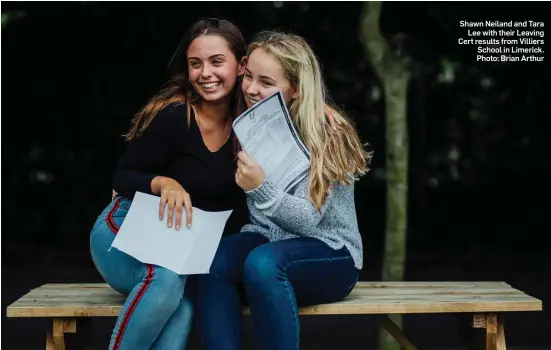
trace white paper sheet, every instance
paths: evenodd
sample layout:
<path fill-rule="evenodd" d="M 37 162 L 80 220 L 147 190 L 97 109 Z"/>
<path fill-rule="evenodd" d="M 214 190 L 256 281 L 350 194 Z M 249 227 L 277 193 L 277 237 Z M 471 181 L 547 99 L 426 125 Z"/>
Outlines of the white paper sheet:
<path fill-rule="evenodd" d="M 292 122 L 280 91 L 259 102 L 246 111 L 233 121 L 233 129 L 244 150 L 252 156 L 276 185 L 286 192 L 307 175 L 310 165 L 310 155 L 307 149 L 300 139 Z"/>
<path fill-rule="evenodd" d="M 192 227 L 187 229 L 185 209 L 182 216 L 182 225 L 179 230 L 167 227 L 167 216 L 166 211 L 163 221 L 159 220 L 159 207 L 160 197 L 138 192 L 137 191 L 126 217 L 111 246 L 132 256 L 143 263 L 159 265 L 182 275 L 201 274 L 208 274 L 225 226 L 232 211 L 208 212 L 194 207 L 192 213 Z"/>

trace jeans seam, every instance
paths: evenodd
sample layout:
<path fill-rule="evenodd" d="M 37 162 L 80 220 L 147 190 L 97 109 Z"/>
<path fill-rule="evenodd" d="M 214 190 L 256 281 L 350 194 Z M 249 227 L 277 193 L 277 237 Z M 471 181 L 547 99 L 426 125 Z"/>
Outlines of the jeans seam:
<path fill-rule="evenodd" d="M 298 260 L 291 262 L 282 268 L 285 270 L 286 269 L 290 266 L 296 263 L 311 262 L 331 261 L 335 261 L 342 260 L 351 259 L 352 261 L 352 257 L 350 256 L 346 257 L 332 258 L 330 258 L 308 259 Z"/>
<path fill-rule="evenodd" d="M 287 295 L 290 301 L 293 308 L 293 320 L 295 324 L 296 326 L 297 324 L 297 317 L 298 311 L 297 309 L 298 307 L 294 301 L 293 303 L 293 298 L 292 298 L 289 286 L 289 281 L 287 277 L 287 276 L 284 281 L 285 285 L 286 292 L 287 290 Z M 295 335 L 295 341 L 297 345 L 297 350 L 299 347 L 299 343 L 298 345 L 299 340 L 299 336 L 298 331 L 299 333 L 298 326 L 294 328 L 297 329 L 297 333 Z M 286 271 L 284 275 L 287 275 Z"/>
<path fill-rule="evenodd" d="M 287 268 L 292 265 L 296 263 L 311 262 L 334 261 L 352 259 L 352 256 L 347 256 L 349 257 L 329 258 L 307 259 L 297 260 L 289 263 L 282 268 L 285 274 L 285 280 L 284 278 L 285 288 L 289 299 L 293 308 L 294 313 L 293 314 L 293 318 L 296 326 L 297 323 L 298 305 L 295 305 L 289 289 L 289 280 L 287 276 Z M 295 334 L 296 344 L 297 344 L 296 348 L 299 349 L 299 331 L 300 333 L 299 327 L 295 327 L 297 330 L 297 334 Z"/>

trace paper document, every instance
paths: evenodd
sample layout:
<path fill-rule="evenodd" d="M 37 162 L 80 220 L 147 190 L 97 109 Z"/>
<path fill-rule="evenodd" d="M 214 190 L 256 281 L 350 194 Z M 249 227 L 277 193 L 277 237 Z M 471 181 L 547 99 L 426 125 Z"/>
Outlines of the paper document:
<path fill-rule="evenodd" d="M 167 210 L 162 221 L 159 220 L 159 207 L 160 197 L 138 192 L 136 193 L 130 208 L 113 242 L 112 246 L 144 263 L 158 265 L 164 267 L 182 275 L 201 274 L 208 273 L 221 238 L 224 228 L 232 210 L 219 212 L 208 212 L 193 207 L 192 214 L 192 227 L 186 228 L 186 213 L 184 208 L 182 218 L 182 224 L 179 230 L 167 227 Z"/>
<path fill-rule="evenodd" d="M 279 90 L 277 93 L 257 103 L 233 121 L 233 129 L 243 149 L 254 158 L 266 173 L 270 180 L 286 192 L 300 181 L 307 175 L 310 165 L 310 154 L 301 140 L 291 120 L 282 95 Z"/>

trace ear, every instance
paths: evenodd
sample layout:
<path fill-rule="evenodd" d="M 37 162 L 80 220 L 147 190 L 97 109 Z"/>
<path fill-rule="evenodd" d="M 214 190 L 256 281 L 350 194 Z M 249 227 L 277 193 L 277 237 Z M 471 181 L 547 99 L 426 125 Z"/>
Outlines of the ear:
<path fill-rule="evenodd" d="M 246 57 L 245 55 L 241 60 L 239 64 L 239 70 L 238 75 L 241 76 L 245 73 L 245 69 L 248 59 L 247 55 Z"/>
<path fill-rule="evenodd" d="M 299 95 L 299 91 L 297 87 L 293 86 L 293 94 L 291 95 L 292 99 L 297 99 Z"/>

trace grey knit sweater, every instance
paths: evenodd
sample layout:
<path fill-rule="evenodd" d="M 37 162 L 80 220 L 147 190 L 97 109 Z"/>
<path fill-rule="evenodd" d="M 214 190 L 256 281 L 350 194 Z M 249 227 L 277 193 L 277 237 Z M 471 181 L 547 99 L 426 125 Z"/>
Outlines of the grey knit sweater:
<path fill-rule="evenodd" d="M 257 188 L 247 192 L 247 200 L 251 222 L 243 227 L 242 231 L 259 233 L 271 241 L 276 241 L 299 237 L 311 237 L 321 240 L 336 250 L 345 246 L 354 260 L 356 269 L 362 269 L 363 263 L 363 251 L 361 238 L 358 227 L 354 199 L 354 185 L 343 185 L 339 184 L 332 186 L 331 191 L 323 207 L 318 211 L 308 198 L 308 176 L 286 193 L 275 186 L 268 178 Z"/>

